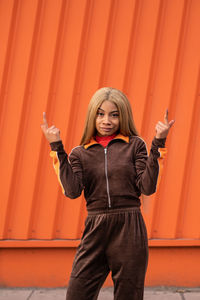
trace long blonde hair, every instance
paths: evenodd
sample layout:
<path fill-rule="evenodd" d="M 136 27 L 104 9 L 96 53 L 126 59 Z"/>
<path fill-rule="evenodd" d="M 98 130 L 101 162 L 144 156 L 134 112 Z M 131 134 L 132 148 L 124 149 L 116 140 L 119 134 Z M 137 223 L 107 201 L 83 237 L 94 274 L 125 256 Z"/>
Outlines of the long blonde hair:
<path fill-rule="evenodd" d="M 88 109 L 87 115 L 85 123 L 85 127 L 83 133 L 80 144 L 81 145 L 87 144 L 96 133 L 96 127 L 95 125 L 98 108 L 100 108 L 102 104 L 106 99 L 114 103 L 117 107 L 119 111 L 119 131 L 122 135 L 127 136 L 139 136 L 135 126 L 133 118 L 131 106 L 125 94 L 119 90 L 114 88 L 108 87 L 104 87 L 97 90 L 92 97 L 89 104 Z"/>

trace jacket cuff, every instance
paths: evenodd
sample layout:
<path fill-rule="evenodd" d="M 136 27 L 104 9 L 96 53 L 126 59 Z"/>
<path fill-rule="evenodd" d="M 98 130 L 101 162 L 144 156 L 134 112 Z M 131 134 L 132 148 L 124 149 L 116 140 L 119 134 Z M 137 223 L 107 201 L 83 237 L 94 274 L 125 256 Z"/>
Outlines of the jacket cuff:
<path fill-rule="evenodd" d="M 162 139 L 158 139 L 154 137 L 153 142 L 152 140 L 151 152 L 153 155 L 154 159 L 159 159 L 157 158 L 161 157 L 160 149 L 165 148 L 165 144 L 166 138 Z"/>
<path fill-rule="evenodd" d="M 165 148 L 165 146 L 166 138 L 159 139 L 155 137 L 154 138 L 152 142 L 153 149 L 154 148 L 158 148 L 156 149 L 161 148 Z"/>
<path fill-rule="evenodd" d="M 58 141 L 50 143 L 51 150 L 54 151 L 59 152 L 63 152 L 64 150 L 64 148 L 61 140 L 59 141 Z"/>

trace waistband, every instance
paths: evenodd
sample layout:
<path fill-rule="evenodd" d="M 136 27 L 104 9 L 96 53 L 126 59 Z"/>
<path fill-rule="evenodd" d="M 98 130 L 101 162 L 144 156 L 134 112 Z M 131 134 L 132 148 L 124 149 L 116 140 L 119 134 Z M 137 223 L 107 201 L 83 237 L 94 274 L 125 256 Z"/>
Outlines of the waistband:
<path fill-rule="evenodd" d="M 126 212 L 136 212 L 134 211 L 140 212 L 140 207 L 128 207 L 126 208 L 118 208 L 110 209 L 100 210 L 96 210 L 88 211 L 88 216 L 98 215 L 103 214 L 114 214 Z"/>

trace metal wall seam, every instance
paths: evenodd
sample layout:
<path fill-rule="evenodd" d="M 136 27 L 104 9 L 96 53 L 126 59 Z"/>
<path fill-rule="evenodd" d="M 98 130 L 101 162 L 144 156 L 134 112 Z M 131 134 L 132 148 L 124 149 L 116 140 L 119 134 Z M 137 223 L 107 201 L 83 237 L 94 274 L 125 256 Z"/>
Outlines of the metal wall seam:
<path fill-rule="evenodd" d="M 169 91 L 169 95 L 168 104 L 166 102 L 166 108 L 168 108 L 171 115 L 175 114 L 174 102 L 177 100 L 174 98 L 177 94 L 177 90 L 180 79 L 181 71 L 181 67 L 183 63 L 183 58 L 185 38 L 186 31 L 188 20 L 188 15 L 189 17 L 188 11 L 190 6 L 187 1 L 182 1 L 178 3 L 179 14 L 175 16 L 177 22 L 178 33 L 176 43 L 177 47 L 174 53 L 175 59 L 174 70 L 172 76 L 172 84 Z M 164 181 L 164 177 L 163 180 L 157 194 L 155 195 L 154 208 L 152 209 L 153 213 L 151 220 L 152 220 L 151 229 L 151 237 L 154 238 L 159 237 L 158 229 L 160 221 L 159 217 L 160 213 L 160 208 L 162 211 L 162 197 L 160 194 Z M 168 150 L 170 150 L 172 146 L 170 145 L 171 140 L 168 139 L 167 144 Z M 169 2 L 165 3 L 169 6 Z M 168 157 L 166 160 L 166 165 L 167 163 Z M 165 178 L 165 173 L 164 176 Z"/>

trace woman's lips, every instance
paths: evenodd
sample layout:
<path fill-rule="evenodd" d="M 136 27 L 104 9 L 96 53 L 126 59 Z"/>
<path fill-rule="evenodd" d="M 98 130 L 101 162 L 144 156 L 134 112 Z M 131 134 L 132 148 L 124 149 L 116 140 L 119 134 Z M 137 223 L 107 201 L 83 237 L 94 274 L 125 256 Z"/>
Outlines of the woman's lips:
<path fill-rule="evenodd" d="M 113 129 L 111 128 L 101 128 L 101 130 L 105 131 L 109 131 Z"/>

